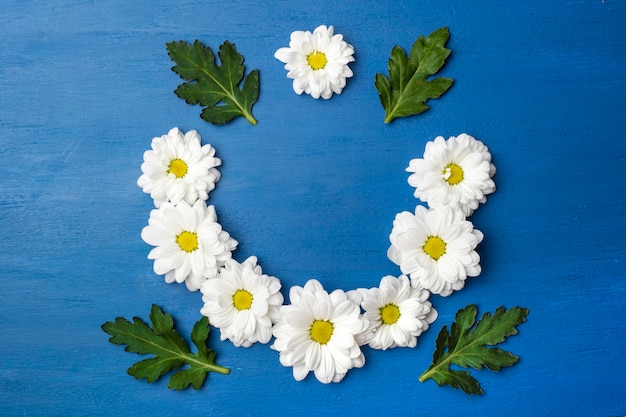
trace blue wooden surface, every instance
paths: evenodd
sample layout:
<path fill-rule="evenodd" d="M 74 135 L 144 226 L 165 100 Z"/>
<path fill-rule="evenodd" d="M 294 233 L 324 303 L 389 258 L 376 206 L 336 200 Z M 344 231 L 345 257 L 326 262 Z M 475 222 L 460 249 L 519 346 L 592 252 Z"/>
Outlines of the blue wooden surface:
<path fill-rule="evenodd" d="M 318 415 L 614 416 L 626 414 L 626 191 L 626 2 L 614 0 L 501 2 L 435 1 L 317 1 L 308 3 L 288 1 L 4 1 L 0 18 L 0 289 L 0 415 L 122 415 L 137 416 L 194 415 L 231 416 Z M 366 350 L 366 367 L 352 370 L 341 384 L 322 385 L 310 376 L 298 384 L 267 344 L 241 350 L 210 335 L 220 363 L 233 369 L 229 376 L 212 375 L 200 391 L 170 392 L 163 381 L 149 385 L 124 373 L 138 357 L 108 343 L 99 325 L 118 316 L 147 318 L 151 302 L 173 313 L 185 334 L 200 316 L 201 296 L 155 276 L 140 234 L 153 203 L 135 184 L 149 141 L 173 128 L 197 129 L 223 160 L 222 179 L 210 198 L 223 225 L 241 244 L 234 256 L 240 261 L 255 254 L 266 273 L 280 277 L 285 289 L 317 277 L 327 289 L 375 286 L 383 275 L 400 273 L 386 257 L 391 222 L 398 211 L 412 210 L 416 203 L 404 169 L 411 158 L 421 156 L 425 143 L 439 135 L 472 134 L 490 146 L 497 169 L 497 190 L 471 219 L 486 236 L 479 248 L 484 272 L 451 298 L 431 297 L 440 317 L 414 349 Z M 504 347 L 521 356 L 517 366 L 497 373 L 477 372 L 487 395 L 472 397 L 430 381 L 420 384 L 416 378 L 429 365 L 438 329 L 469 303 L 476 303 L 482 312 L 517 305 L 530 308 L 528 321 Z M 179 83 L 165 49 L 166 41 L 197 39 L 215 48 L 227 38 L 235 43 L 249 67 L 261 70 L 261 96 L 254 110 L 260 124 L 251 127 L 242 119 L 218 128 L 201 121 L 198 108 L 187 105 L 171 92 Z M 385 125 L 373 82 L 375 72 L 384 72 L 392 45 L 408 48 L 419 34 L 427 34 L 440 26 L 450 27 L 452 56 L 442 73 L 457 80 L 453 88 L 424 114 Z M 313 30 L 319 24 L 332 24 L 356 49 L 353 77 L 342 95 L 325 101 L 295 95 L 273 51 L 287 44 L 291 30 Z"/>

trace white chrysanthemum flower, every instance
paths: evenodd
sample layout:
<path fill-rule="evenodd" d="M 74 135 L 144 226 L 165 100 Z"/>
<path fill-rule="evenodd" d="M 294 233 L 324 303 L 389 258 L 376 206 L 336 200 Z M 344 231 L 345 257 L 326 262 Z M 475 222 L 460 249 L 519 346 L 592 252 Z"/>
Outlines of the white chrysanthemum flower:
<path fill-rule="evenodd" d="M 215 149 L 208 145 L 201 146 L 201 138 L 197 131 L 192 130 L 184 134 L 177 128 L 173 128 L 165 135 L 153 138 L 151 145 L 152 149 L 144 152 L 144 161 L 141 166 L 143 174 L 139 177 L 137 184 L 146 193 L 151 195 L 157 208 L 163 203 L 168 201 L 175 205 L 182 201 L 193 204 L 199 199 L 204 201 L 208 200 L 208 193 L 215 188 L 215 184 L 220 178 L 220 172 L 215 168 L 221 164 L 221 160 L 215 156 Z"/>
<path fill-rule="evenodd" d="M 295 31 L 291 34 L 288 48 L 284 47 L 277 50 L 274 56 L 285 64 L 284 68 L 288 71 L 287 77 L 293 79 L 293 89 L 299 95 L 304 92 L 316 99 L 320 97 L 330 99 L 333 93 L 340 94 L 346 83 L 346 79 L 353 76 L 352 70 L 348 67 L 348 63 L 354 61 L 354 50 L 352 46 L 344 41 L 342 35 L 338 34 L 334 35 L 334 27 L 322 25 L 316 28 L 313 33 L 309 31 Z"/>
<path fill-rule="evenodd" d="M 241 264 L 232 259 L 226 260 L 225 267 L 220 270 L 219 275 L 204 282 L 201 288 L 204 304 L 201 313 L 209 318 L 209 322 L 214 326 L 220 329 L 220 337 L 222 341 L 228 339 L 236 346 L 250 347 L 254 342 L 268 343 L 272 335 L 272 325 L 279 319 L 278 311 L 283 302 L 283 297 L 280 292 L 281 284 L 277 278 L 263 274 L 260 266 L 257 265 L 257 258 L 253 256 L 247 259 Z"/>
<path fill-rule="evenodd" d="M 372 348 L 385 350 L 389 348 L 402 347 L 415 347 L 417 343 L 417 337 L 429 328 L 429 324 L 433 323 L 437 317 L 437 312 L 428 300 L 430 293 L 421 287 L 413 287 L 407 276 L 402 275 L 398 277 L 388 276 L 382 278 L 379 287 L 368 289 L 359 289 L 348 292 L 348 297 L 352 300 L 358 302 L 364 310 L 364 317 L 370 322 L 370 330 L 363 344 L 367 343 Z"/>
<path fill-rule="evenodd" d="M 271 348 L 280 352 L 280 361 L 283 366 L 292 366 L 294 378 L 300 382 L 311 370 L 321 383 L 339 382 L 344 378 L 349 369 L 362 367 L 366 361 L 357 341 L 360 334 L 368 330 L 369 324 L 360 313 L 360 308 L 348 298 L 343 290 L 336 290 L 328 294 L 317 280 L 309 280 L 304 287 L 293 286 L 290 291 L 291 305 L 283 305 L 280 309 L 280 318 L 272 330 L 276 339 Z"/>
<path fill-rule="evenodd" d="M 420 286 L 436 294 L 448 297 L 453 291 L 463 288 L 466 277 L 478 276 L 481 272 L 480 257 L 474 249 L 483 239 L 483 233 L 473 228 L 473 224 L 465 218 L 462 212 L 447 206 L 429 210 L 422 206 L 417 206 L 414 214 L 405 211 L 396 215 L 390 237 L 391 246 L 388 251 L 388 258 L 399 266 L 403 274 L 410 275 L 413 286 Z"/>
<path fill-rule="evenodd" d="M 184 281 L 190 291 L 197 291 L 204 281 L 210 277 L 216 276 L 219 270 L 232 255 L 232 251 L 236 248 L 238 242 L 231 238 L 227 232 L 223 231 L 221 226 L 217 221 L 216 211 L 212 205 L 207 207 L 204 201 L 199 200 L 192 206 L 183 201 L 176 205 L 166 202 L 161 204 L 159 208 L 151 211 L 148 226 L 144 227 L 141 233 L 142 240 L 155 247 L 149 252 L 148 259 L 154 259 L 153 269 L 156 274 L 165 274 L 165 282 L 170 283 Z"/>
<path fill-rule="evenodd" d="M 415 173 L 408 177 L 409 184 L 416 188 L 414 195 L 433 208 L 448 205 L 460 208 L 466 216 L 470 216 L 480 203 L 486 203 L 486 195 L 495 192 L 495 183 L 491 178 L 496 173 L 496 168 L 491 162 L 491 155 L 487 147 L 482 142 L 467 134 L 462 134 L 456 137 L 452 136 L 446 141 L 441 135 L 433 141 L 427 143 L 423 157 L 411 160 L 406 171 Z"/>

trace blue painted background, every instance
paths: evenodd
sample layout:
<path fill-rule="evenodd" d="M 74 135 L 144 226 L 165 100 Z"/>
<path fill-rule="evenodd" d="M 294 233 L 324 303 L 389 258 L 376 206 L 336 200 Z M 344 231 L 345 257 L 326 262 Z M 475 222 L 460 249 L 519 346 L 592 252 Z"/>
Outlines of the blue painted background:
<path fill-rule="evenodd" d="M 564 1 L 359 1 L 272 1 L 45 1 L 3 0 L 0 25 L 0 415 L 258 416 L 317 415 L 614 416 L 626 414 L 626 175 L 626 2 L 614 0 Z M 488 144 L 498 171 L 495 178 L 498 189 L 471 219 L 486 236 L 479 248 L 483 273 L 449 298 L 431 297 L 440 316 L 414 349 L 366 350 L 366 367 L 352 370 L 341 384 L 322 385 L 310 376 L 299 384 L 278 361 L 278 353 L 263 344 L 240 350 L 210 334 L 219 362 L 233 369 L 229 376 L 212 375 L 200 391 L 171 392 L 162 381 L 150 385 L 126 375 L 125 370 L 140 357 L 108 343 L 99 325 L 118 316 L 147 318 L 152 302 L 173 314 L 185 335 L 200 316 L 201 296 L 154 275 L 140 231 L 146 224 L 153 202 L 136 185 L 143 154 L 152 139 L 175 127 L 197 129 L 223 160 L 222 178 L 210 198 L 225 229 L 240 242 L 235 259 L 256 255 L 265 272 L 281 278 L 285 289 L 317 277 L 328 290 L 375 286 L 383 275 L 400 273 L 385 255 L 394 214 L 417 205 L 404 170 L 410 159 L 421 156 L 427 140 L 467 132 Z M 520 363 L 499 373 L 475 372 L 487 395 L 474 396 L 416 379 L 429 365 L 438 329 L 452 321 L 456 310 L 475 302 L 482 312 L 517 305 L 531 309 L 528 320 L 503 347 L 521 356 Z M 165 49 L 166 41 L 197 39 L 216 49 L 226 38 L 236 43 L 249 69 L 260 69 L 261 95 L 253 111 L 260 124 L 252 127 L 242 119 L 218 128 L 199 119 L 200 108 L 189 106 L 172 94 L 179 82 Z M 375 72 L 386 73 L 388 56 L 394 43 L 408 49 L 419 34 L 427 34 L 442 26 L 450 27 L 452 54 L 442 73 L 457 83 L 424 114 L 386 124 L 373 82 Z M 291 30 L 313 30 L 318 24 L 332 24 L 356 50 L 353 76 L 343 94 L 326 101 L 295 95 L 274 50 L 287 45 Z"/>

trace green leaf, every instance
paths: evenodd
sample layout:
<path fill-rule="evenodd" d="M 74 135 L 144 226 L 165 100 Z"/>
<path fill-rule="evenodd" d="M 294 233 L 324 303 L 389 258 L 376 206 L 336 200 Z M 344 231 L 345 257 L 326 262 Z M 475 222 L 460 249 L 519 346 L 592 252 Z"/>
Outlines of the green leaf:
<path fill-rule="evenodd" d="M 436 348 L 431 366 L 418 378 L 422 382 L 432 378 L 439 385 L 449 385 L 455 388 L 460 388 L 468 394 L 480 394 L 484 393 L 478 381 L 467 371 L 455 370 L 450 368 L 451 364 L 466 368 L 470 367 L 479 370 L 484 367 L 497 372 L 503 367 L 510 367 L 520 359 L 511 353 L 491 346 L 504 342 L 507 337 L 517 334 L 517 326 L 526 321 L 529 310 L 525 308 L 514 307 L 506 311 L 504 307 L 497 308 L 493 315 L 486 312 L 476 324 L 477 310 L 476 305 L 470 305 L 458 311 L 449 333 L 445 325 L 441 330 L 436 341 Z"/>
<path fill-rule="evenodd" d="M 217 372 L 223 374 L 229 374 L 230 370 L 215 363 L 215 352 L 206 346 L 206 342 L 209 332 L 209 325 L 208 318 L 204 317 L 195 323 L 191 334 L 191 338 L 198 352 L 193 354 L 185 340 L 175 329 L 171 314 L 164 314 L 158 306 L 153 304 L 150 315 L 151 327 L 138 317 L 134 317 L 132 322 L 120 317 L 116 318 L 114 322 L 107 322 L 102 325 L 102 330 L 112 336 L 108 342 L 121 345 L 126 345 L 125 351 L 141 354 L 151 354 L 153 357 L 137 362 L 126 371 L 137 379 L 145 379 L 149 383 L 156 381 L 162 376 L 171 371 L 187 366 L 185 369 L 180 369 L 171 376 L 168 384 L 168 388 L 180 390 L 185 389 L 190 385 L 195 389 L 199 389 L 203 384 L 209 372 Z"/>
<path fill-rule="evenodd" d="M 454 81 L 450 78 L 441 77 L 428 80 L 429 77 L 441 69 L 450 53 L 449 49 L 444 46 L 449 38 L 448 28 L 444 27 L 435 31 L 427 37 L 420 35 L 412 47 L 408 57 L 400 46 L 396 45 L 392 49 L 388 65 L 389 79 L 380 73 L 375 75 L 375 86 L 378 91 L 380 100 L 385 112 L 385 123 L 389 123 L 396 118 L 418 114 L 430 108 L 424 103 L 431 98 L 438 98 L 450 88 Z"/>
<path fill-rule="evenodd" d="M 251 125 L 256 125 L 257 121 L 252 114 L 252 107 L 258 98 L 259 90 L 259 75 L 258 70 L 253 70 L 244 78 L 245 69 L 243 56 L 237 52 L 235 45 L 226 40 L 220 47 L 218 53 L 221 65 L 216 64 L 213 51 L 197 40 L 191 45 L 184 41 L 166 43 L 169 56 L 176 65 L 171 69 L 187 82 L 182 84 L 174 91 L 177 96 L 183 99 L 189 104 L 198 104 L 204 108 L 201 114 L 201 118 L 213 124 L 224 124 L 240 116 L 245 117 Z M 243 78 L 243 85 L 239 88 Z"/>
<path fill-rule="evenodd" d="M 478 381 L 469 374 L 471 372 L 459 370 L 449 370 L 449 372 L 443 373 L 434 373 L 431 378 L 436 381 L 439 386 L 446 384 L 451 386 L 456 389 L 461 388 L 464 392 L 469 393 L 482 394 L 484 393 Z"/>

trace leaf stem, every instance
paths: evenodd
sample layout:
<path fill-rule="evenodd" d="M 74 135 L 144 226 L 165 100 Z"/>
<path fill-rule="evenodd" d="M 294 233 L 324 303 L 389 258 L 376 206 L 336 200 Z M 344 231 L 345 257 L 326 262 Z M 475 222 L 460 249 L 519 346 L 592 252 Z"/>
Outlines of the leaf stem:
<path fill-rule="evenodd" d="M 430 368 L 422 374 L 418 379 L 420 382 L 424 382 L 430 378 L 431 378 L 431 373 L 432 373 L 434 368 Z"/>
<path fill-rule="evenodd" d="M 252 125 L 256 125 L 258 122 L 251 113 L 247 113 L 249 112 L 242 111 L 247 121 Z"/>
<path fill-rule="evenodd" d="M 219 373 L 224 375 L 228 375 L 230 373 L 230 369 L 216 364 L 205 364 L 206 368 L 210 369 L 210 371 Z"/>

